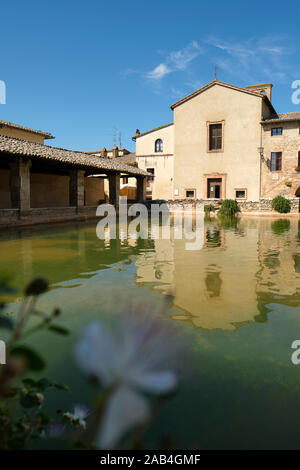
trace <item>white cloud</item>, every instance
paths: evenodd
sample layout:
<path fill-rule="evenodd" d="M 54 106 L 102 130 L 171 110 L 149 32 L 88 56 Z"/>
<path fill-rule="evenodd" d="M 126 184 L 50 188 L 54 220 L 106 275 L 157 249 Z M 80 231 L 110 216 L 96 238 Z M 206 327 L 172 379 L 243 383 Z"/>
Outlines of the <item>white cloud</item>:
<path fill-rule="evenodd" d="M 197 41 L 193 41 L 184 48 L 177 51 L 171 52 L 168 57 L 169 62 L 173 65 L 176 70 L 183 70 L 187 68 L 188 64 L 202 53 L 202 50 L 199 45 Z"/>
<path fill-rule="evenodd" d="M 147 78 L 155 80 L 159 80 L 172 71 L 166 64 L 162 63 L 161 63 L 151 71 L 152 72 L 147 73 Z"/>
<path fill-rule="evenodd" d="M 271 80 L 276 76 L 281 82 L 286 81 L 288 76 L 291 72 L 289 62 L 286 58 L 294 52 L 289 48 L 284 46 L 284 39 L 277 37 L 269 37 L 253 38 L 240 42 L 229 41 L 211 37 L 204 42 L 216 49 L 216 56 L 211 58 L 218 67 L 225 72 L 246 80 L 265 79 Z M 266 70 L 271 73 L 266 76 Z"/>
<path fill-rule="evenodd" d="M 176 51 L 172 51 L 169 53 L 165 54 L 165 61 L 157 66 L 151 71 L 146 74 L 146 78 L 153 80 L 160 80 L 166 75 L 176 71 L 181 71 L 186 70 L 189 64 L 197 57 L 203 52 L 197 41 L 193 41 L 185 47 Z"/>

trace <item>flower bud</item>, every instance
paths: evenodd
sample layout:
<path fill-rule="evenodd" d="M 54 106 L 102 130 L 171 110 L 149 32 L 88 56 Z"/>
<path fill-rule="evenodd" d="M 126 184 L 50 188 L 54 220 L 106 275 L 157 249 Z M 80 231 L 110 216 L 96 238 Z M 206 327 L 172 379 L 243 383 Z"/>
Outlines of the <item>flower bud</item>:
<path fill-rule="evenodd" d="M 25 290 L 25 294 L 28 296 L 36 296 L 41 294 L 45 292 L 48 288 L 49 284 L 47 280 L 41 277 L 40 277 L 33 279 L 28 285 Z"/>

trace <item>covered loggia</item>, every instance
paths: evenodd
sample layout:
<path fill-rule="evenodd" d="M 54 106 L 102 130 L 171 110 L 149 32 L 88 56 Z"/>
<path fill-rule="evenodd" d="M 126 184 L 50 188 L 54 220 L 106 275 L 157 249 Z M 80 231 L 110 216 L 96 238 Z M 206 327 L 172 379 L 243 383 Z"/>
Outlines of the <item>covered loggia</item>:
<path fill-rule="evenodd" d="M 119 163 L 111 159 L 88 155 L 82 153 L 51 147 L 38 143 L 23 141 L 9 137 L 0 136 L 0 180 L 1 184 L 0 197 L 0 225 L 6 225 L 22 221 L 27 224 L 81 218 L 95 217 L 95 210 L 98 204 L 105 201 L 104 188 L 104 178 L 108 178 L 109 184 L 109 201 L 117 207 L 119 203 L 120 191 L 120 173 L 137 177 L 137 197 L 139 201 L 145 199 L 146 178 L 148 174 L 144 171 L 128 165 Z"/>

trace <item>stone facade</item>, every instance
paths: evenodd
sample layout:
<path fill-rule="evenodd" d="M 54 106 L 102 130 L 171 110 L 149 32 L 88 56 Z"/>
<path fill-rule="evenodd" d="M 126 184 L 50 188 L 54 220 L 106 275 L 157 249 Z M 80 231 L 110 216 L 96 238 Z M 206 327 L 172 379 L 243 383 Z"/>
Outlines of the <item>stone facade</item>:
<path fill-rule="evenodd" d="M 274 123 L 269 124 L 263 123 L 263 134 L 262 141 L 263 153 L 261 185 L 261 196 L 264 197 L 272 198 L 278 195 L 282 195 L 288 198 L 294 197 L 300 185 L 300 173 L 294 170 L 298 166 L 298 162 L 300 147 L 299 120 Z M 277 171 L 271 171 L 271 152 L 281 152 L 282 155 L 281 170 Z M 272 128 L 282 128 L 282 135 L 272 136 L 271 132 Z"/>

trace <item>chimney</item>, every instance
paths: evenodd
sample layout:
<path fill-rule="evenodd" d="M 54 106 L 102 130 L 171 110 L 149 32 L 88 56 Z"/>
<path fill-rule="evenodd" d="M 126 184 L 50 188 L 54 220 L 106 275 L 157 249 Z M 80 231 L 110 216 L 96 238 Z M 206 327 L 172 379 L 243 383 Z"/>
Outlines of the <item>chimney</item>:
<path fill-rule="evenodd" d="M 265 83 L 263 84 L 251 85 L 246 87 L 246 89 L 248 89 L 251 91 L 264 94 L 267 96 L 270 101 L 271 101 L 271 92 L 273 85 L 270 83 Z"/>
<path fill-rule="evenodd" d="M 105 147 L 102 149 L 101 150 L 101 156 L 103 157 L 107 157 L 107 151 Z"/>
<path fill-rule="evenodd" d="M 114 145 L 113 149 L 112 150 L 112 158 L 117 158 L 119 155 L 119 150 L 117 146 L 118 145 Z"/>
<path fill-rule="evenodd" d="M 140 130 L 138 129 L 136 129 L 136 135 L 139 135 L 140 134 Z"/>

